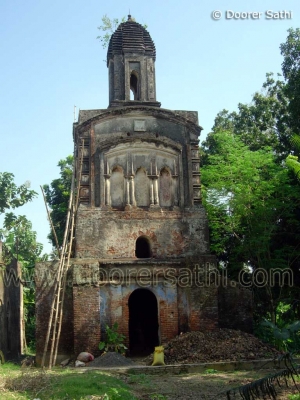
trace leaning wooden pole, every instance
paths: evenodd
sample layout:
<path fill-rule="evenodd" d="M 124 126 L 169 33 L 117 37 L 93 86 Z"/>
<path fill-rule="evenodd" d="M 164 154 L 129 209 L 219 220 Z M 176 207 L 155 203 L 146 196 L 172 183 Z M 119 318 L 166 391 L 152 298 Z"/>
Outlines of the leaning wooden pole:
<path fill-rule="evenodd" d="M 42 360 L 41 365 L 43 369 L 45 366 L 45 361 L 50 337 L 52 324 L 55 307 L 56 294 L 58 286 L 60 270 L 60 262 L 59 260 L 59 265 L 56 273 L 53 291 L 53 297 L 50 310 L 50 314 L 48 324 L 47 334 L 46 335 L 44 348 Z"/>
<path fill-rule="evenodd" d="M 56 247 L 58 254 L 59 258 L 60 256 L 60 252 L 58 240 L 57 236 L 53 223 L 51 216 L 51 215 L 48 208 L 45 194 L 42 186 L 40 185 L 41 190 L 42 192 L 45 205 L 48 217 L 49 222 L 51 226 L 51 228 L 55 241 Z"/>

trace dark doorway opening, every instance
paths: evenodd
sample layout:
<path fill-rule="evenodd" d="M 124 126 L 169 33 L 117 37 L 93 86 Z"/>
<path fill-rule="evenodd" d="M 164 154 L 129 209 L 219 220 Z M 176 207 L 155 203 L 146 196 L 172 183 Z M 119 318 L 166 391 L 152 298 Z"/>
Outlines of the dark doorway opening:
<path fill-rule="evenodd" d="M 141 236 L 136 241 L 136 246 L 135 253 L 137 258 L 151 258 L 151 251 L 150 242 L 148 238 Z"/>
<path fill-rule="evenodd" d="M 159 345 L 158 330 L 158 309 L 156 296 L 149 290 L 145 289 L 137 289 L 129 296 L 129 331 L 130 353 L 132 355 L 147 355 L 154 351 L 154 347 Z"/>
<path fill-rule="evenodd" d="M 138 79 L 137 74 L 133 71 L 130 76 L 130 90 L 132 91 L 134 99 L 132 100 L 139 100 L 138 87 Z"/>

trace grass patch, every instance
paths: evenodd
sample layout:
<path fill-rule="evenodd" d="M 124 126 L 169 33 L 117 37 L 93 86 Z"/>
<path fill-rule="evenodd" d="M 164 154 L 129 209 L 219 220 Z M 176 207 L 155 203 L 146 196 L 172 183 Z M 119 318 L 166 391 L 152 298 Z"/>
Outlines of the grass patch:
<path fill-rule="evenodd" d="M 142 374 L 130 374 L 128 380 L 126 381 L 130 384 L 134 384 L 138 383 L 142 385 L 151 386 L 152 384 L 151 380 L 149 376 L 150 375 Z"/>
<path fill-rule="evenodd" d="M 126 400 L 134 400 L 135 398 L 126 384 L 113 376 L 96 371 L 89 371 L 81 374 L 79 373 L 65 373 L 55 374 L 56 381 L 54 384 L 52 389 L 46 391 L 46 397 L 41 397 L 41 400 L 46 399 L 62 399 L 66 400 L 81 399 L 87 396 L 99 396 L 111 400 L 123 399 Z M 55 395 L 52 395 L 53 391 Z"/>
<path fill-rule="evenodd" d="M 206 374 L 214 374 L 219 373 L 219 371 L 215 369 L 210 368 L 212 369 L 207 369 L 203 372 Z"/>
<path fill-rule="evenodd" d="M 0 367 L 0 383 L 1 399 L 10 400 L 10 399 L 25 400 L 36 398 L 43 400 L 81 400 L 85 399 L 114 400 L 135 400 L 136 398 L 133 394 L 129 386 L 113 375 L 94 370 L 90 371 L 53 370 L 44 372 L 41 370 L 33 369 L 25 370 L 17 366 L 9 364 L 5 364 Z"/>

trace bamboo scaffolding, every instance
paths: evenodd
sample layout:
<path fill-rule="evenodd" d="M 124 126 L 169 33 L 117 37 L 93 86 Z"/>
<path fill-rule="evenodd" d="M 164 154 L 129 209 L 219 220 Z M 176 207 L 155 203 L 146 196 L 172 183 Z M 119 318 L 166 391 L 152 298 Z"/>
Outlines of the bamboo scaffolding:
<path fill-rule="evenodd" d="M 72 182 L 71 187 L 67 218 L 62 248 L 61 250 L 59 264 L 55 278 L 54 289 L 47 332 L 42 362 L 42 367 L 44 367 L 51 333 L 52 329 L 51 346 L 49 361 L 49 370 L 56 362 L 57 354 L 61 330 L 63 314 L 63 306 L 64 302 L 67 276 L 67 272 L 69 268 L 71 254 L 74 235 L 75 219 L 79 203 L 80 189 L 80 185 L 82 172 L 84 145 L 84 140 L 82 140 L 82 148 L 79 171 L 78 176 L 76 196 L 74 196 L 75 188 L 75 176 L 76 172 L 75 167 L 75 148 L 74 151 L 74 156 Z"/>
<path fill-rule="evenodd" d="M 52 340 L 50 356 L 49 363 L 49 368 L 53 367 L 52 366 L 52 359 L 54 342 L 56 335 L 56 323 L 58 312 L 58 308 L 59 304 L 61 287 L 63 266 L 65 254 L 67 237 L 69 226 L 69 222 L 71 209 L 73 200 L 74 180 L 74 170 L 73 172 L 72 183 L 69 202 L 68 209 L 67 219 L 64 236 L 57 273 L 56 273 L 54 286 L 53 291 L 53 297 L 51 306 L 47 332 L 44 349 L 41 366 L 44 367 L 45 365 L 45 360 L 48 348 L 50 337 L 51 332 L 51 328 L 53 328 L 52 333 Z M 53 317 L 55 311 L 55 318 L 53 322 Z"/>
<path fill-rule="evenodd" d="M 82 173 L 83 158 L 84 146 L 84 138 L 82 141 L 82 147 L 79 170 L 78 177 L 76 195 L 73 204 L 72 203 L 73 211 L 71 214 L 71 220 L 70 237 L 69 242 L 67 259 L 66 266 L 65 270 L 63 274 L 62 293 L 62 297 L 59 316 L 57 337 L 55 343 L 54 350 L 53 365 L 55 365 L 56 361 L 59 342 L 61 331 L 62 322 L 63 314 L 63 308 L 65 293 L 67 277 L 67 272 L 69 268 L 70 264 L 70 259 L 71 255 L 74 236 L 75 219 L 77 214 L 80 192 L 80 185 Z"/>

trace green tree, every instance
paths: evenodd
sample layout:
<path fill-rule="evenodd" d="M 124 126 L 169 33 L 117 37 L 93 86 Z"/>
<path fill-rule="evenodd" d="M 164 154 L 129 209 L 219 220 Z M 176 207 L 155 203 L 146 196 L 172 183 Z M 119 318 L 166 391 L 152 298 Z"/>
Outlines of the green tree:
<path fill-rule="evenodd" d="M 37 242 L 36 232 L 32 230 L 32 225 L 26 216 L 22 215 L 17 216 L 12 213 L 6 213 L 1 231 L 2 238 L 4 239 L 4 262 L 9 263 L 13 258 L 21 262 L 24 268 L 28 266 L 33 266 L 35 262 L 42 257 L 43 244 Z"/>
<path fill-rule="evenodd" d="M 290 150 L 289 138 L 291 133 L 289 126 L 288 99 L 285 93 L 285 83 L 279 79 L 275 80 L 273 74 L 269 73 L 263 86 L 262 91 L 254 94 L 250 104 L 246 104 L 238 103 L 238 112 L 231 112 L 224 110 L 218 113 L 212 131 L 216 132 L 228 130 L 239 136 L 244 144 L 249 146 L 250 150 L 256 150 L 266 146 L 271 146 L 279 158 L 286 157 Z"/>
<path fill-rule="evenodd" d="M 3 252 L 3 257 L 4 261 L 7 265 L 14 259 L 21 263 L 22 271 L 23 293 L 25 331 L 26 343 L 32 348 L 34 348 L 35 338 L 35 296 L 34 271 L 35 263 L 41 261 L 47 260 L 47 254 L 42 254 L 43 249 L 43 245 L 37 241 L 37 237 L 36 232 L 32 230 L 32 224 L 24 215 L 16 216 L 12 213 L 7 213 L 4 220 L 3 229 L 1 230 L 4 241 Z"/>
<path fill-rule="evenodd" d="M 291 324 L 296 319 L 300 319 L 300 263 L 299 234 L 300 220 L 299 185 L 290 171 L 294 172 L 299 178 L 300 170 L 298 157 L 299 151 L 300 114 L 300 29 L 290 29 L 286 41 L 280 47 L 283 58 L 282 70 L 283 78 L 269 73 L 261 91 L 254 94 L 250 104 L 239 104 L 236 112 L 223 110 L 217 115 L 213 129 L 201 147 L 202 159 L 202 179 L 205 186 L 204 194 L 209 217 L 211 241 L 213 250 L 219 259 L 233 277 L 243 268 L 249 266 L 252 272 L 260 268 L 292 268 L 294 275 L 294 288 L 266 286 L 263 290 L 255 290 L 257 314 L 265 315 L 275 325 L 279 304 L 289 307 L 289 314 L 293 313 L 293 317 L 284 316 L 282 324 Z"/>
<path fill-rule="evenodd" d="M 286 160 L 286 164 L 290 170 L 294 173 L 299 181 L 300 181 L 300 163 L 298 159 L 298 156 L 294 155 L 289 155 Z M 300 150 L 300 135 L 294 135 L 291 140 L 291 142 L 294 147 L 299 154 Z"/>
<path fill-rule="evenodd" d="M 226 110 L 222 110 L 217 116 L 213 128 L 214 132 L 229 130 L 235 134 L 240 136 L 243 142 L 250 147 L 251 150 L 256 150 L 264 146 L 271 146 L 276 153 L 280 162 L 290 153 L 291 147 L 290 139 L 296 134 L 300 133 L 300 29 L 289 29 L 286 41 L 279 46 L 283 57 L 282 70 L 283 80 L 278 73 L 277 80 L 272 73 L 268 73 L 266 81 L 263 85 L 262 91 L 254 94 L 250 104 L 238 103 L 238 111 L 230 112 Z"/>
<path fill-rule="evenodd" d="M 63 238 L 64 234 L 68 208 L 69 199 L 71 187 L 73 170 L 73 156 L 70 155 L 64 159 L 59 161 L 58 165 L 60 169 L 60 178 L 54 179 L 49 186 L 48 184 L 43 185 L 47 202 L 51 210 L 51 217 L 57 236 L 60 247 L 63 242 Z M 53 246 L 55 246 L 55 241 L 54 236 L 52 230 L 47 237 L 52 241 Z"/>
<path fill-rule="evenodd" d="M 237 278 L 242 269 L 248 267 L 252 271 L 262 268 L 267 271 L 273 268 L 285 269 L 289 268 L 296 269 L 299 264 L 300 251 L 299 247 L 300 235 L 300 223 L 299 219 L 300 201 L 300 187 L 294 185 L 287 169 L 276 162 L 272 149 L 268 148 L 252 151 L 243 143 L 239 137 L 229 132 L 219 132 L 210 134 L 209 142 L 213 148 L 213 155 L 208 151 L 206 164 L 202 169 L 202 177 L 204 200 L 208 215 L 211 239 L 211 248 L 228 271 L 230 277 Z M 262 290 L 257 292 L 261 303 L 274 320 L 277 306 L 285 292 L 281 290 L 274 289 L 268 284 Z"/>
<path fill-rule="evenodd" d="M 40 255 L 43 246 L 36 243 L 36 233 L 32 231 L 32 226 L 25 216 L 17 216 L 12 212 L 10 210 L 18 208 L 35 198 L 37 194 L 34 190 L 30 190 L 30 184 L 27 182 L 19 186 L 16 185 L 14 181 L 14 176 L 12 173 L 4 172 L 0 174 L 0 214 L 4 215 L 3 227 L 0 230 L 0 238 L 4 243 L 3 252 L 4 262 L 9 263 L 13 257 L 25 263 L 33 263 L 36 256 Z"/>
<path fill-rule="evenodd" d="M 283 58 L 282 69 L 283 75 L 286 81 L 285 93 L 289 100 L 288 108 L 290 116 L 290 121 L 291 129 L 294 134 L 300 134 L 300 117 L 299 113 L 300 107 L 300 28 L 294 29 L 288 29 L 288 36 L 285 43 L 281 44 L 280 48 Z"/>
<path fill-rule="evenodd" d="M 4 213 L 8 210 L 17 208 L 28 202 L 33 200 L 33 199 L 38 194 L 34 191 L 29 189 L 31 183 L 27 182 L 19 186 L 16 185 L 14 181 L 14 176 L 12 173 L 4 172 L 0 173 L 0 215 Z"/>
<path fill-rule="evenodd" d="M 32 230 L 32 223 L 23 215 L 16 216 L 11 210 L 18 208 L 28 202 L 33 200 L 38 194 L 34 191 L 29 189 L 30 185 L 29 182 L 19 186 L 14 183 L 14 175 L 8 172 L 0 173 L 0 214 L 4 215 L 3 225 L 0 230 L 0 238 L 3 242 L 3 253 L 2 255 L 4 263 L 8 265 L 14 258 L 21 263 L 22 269 L 24 308 L 25 331 L 27 343 L 33 344 L 35 333 L 35 315 L 34 292 L 34 281 L 33 279 L 35 262 L 48 258 L 46 255 L 42 256 L 42 252 L 43 248 L 42 244 L 37 242 L 36 232 Z"/>

